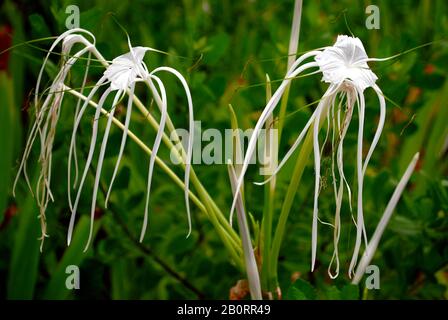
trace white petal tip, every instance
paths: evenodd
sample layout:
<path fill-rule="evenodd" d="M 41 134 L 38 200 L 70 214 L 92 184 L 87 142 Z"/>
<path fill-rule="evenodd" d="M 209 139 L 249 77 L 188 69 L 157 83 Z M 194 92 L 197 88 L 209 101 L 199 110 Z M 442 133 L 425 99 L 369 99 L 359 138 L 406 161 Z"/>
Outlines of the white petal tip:
<path fill-rule="evenodd" d="M 191 236 L 192 231 L 191 228 L 186 236 L 186 240 L 187 239 Z"/>

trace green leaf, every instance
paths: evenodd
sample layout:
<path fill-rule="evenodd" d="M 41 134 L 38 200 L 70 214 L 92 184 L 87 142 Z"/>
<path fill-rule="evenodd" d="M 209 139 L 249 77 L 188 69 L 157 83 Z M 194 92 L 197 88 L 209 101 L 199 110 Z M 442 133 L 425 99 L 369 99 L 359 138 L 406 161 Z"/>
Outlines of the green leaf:
<path fill-rule="evenodd" d="M 205 54 L 204 61 L 208 64 L 215 64 L 223 57 L 226 52 L 228 48 L 230 43 L 230 40 L 229 36 L 225 33 L 220 33 L 210 38 L 208 44 L 208 48 L 206 49 L 210 50 Z"/>
<path fill-rule="evenodd" d="M 101 20 L 103 10 L 102 12 L 101 8 L 95 7 L 93 8 L 85 11 L 81 11 L 80 16 L 80 23 L 81 27 L 90 30 L 94 30 L 95 28 Z"/>
<path fill-rule="evenodd" d="M 326 287 L 325 293 L 326 297 L 331 300 L 340 300 L 341 298 L 341 291 L 335 286 L 331 286 L 327 288 Z"/>
<path fill-rule="evenodd" d="M 127 280 L 129 280 L 130 271 L 128 267 L 129 263 L 127 259 L 120 259 L 114 262 L 111 266 L 111 283 L 112 299 L 122 299 L 120 300 L 131 298 L 129 293 L 131 288 L 131 283 Z"/>
<path fill-rule="evenodd" d="M 11 169 L 13 165 L 14 134 L 13 115 L 14 104 L 13 100 L 12 82 L 4 72 L 0 72 L 0 137 L 9 137 L 6 139 L 0 139 L 0 148 L 1 152 L 0 163 L 0 224 L 3 220 L 3 217 L 8 203 L 9 191 L 9 187 L 11 184 Z"/>
<path fill-rule="evenodd" d="M 341 299 L 346 300 L 358 300 L 360 296 L 359 289 L 359 287 L 355 285 L 349 284 L 348 284 L 341 289 Z"/>
<path fill-rule="evenodd" d="M 34 13 L 29 16 L 29 21 L 34 34 L 34 35 L 43 37 L 48 36 L 52 34 L 49 29 L 44 19 L 41 15 Z"/>
<path fill-rule="evenodd" d="M 314 287 L 308 282 L 304 280 L 300 279 L 298 279 L 291 285 L 287 292 L 286 298 L 290 300 L 315 300 L 316 298 L 316 291 Z"/>
<path fill-rule="evenodd" d="M 40 226 L 37 219 L 38 209 L 34 198 L 28 193 L 26 199 L 18 197 L 17 201 L 19 205 L 18 217 L 19 221 L 17 230 L 15 232 L 15 236 L 8 278 L 7 295 L 7 299 L 32 299 L 34 296 L 35 285 L 37 280 L 37 274 L 40 257 L 40 253 L 39 249 L 40 245 L 38 238 L 40 235 Z"/>
<path fill-rule="evenodd" d="M 89 255 L 83 251 L 87 240 L 90 228 L 90 219 L 86 216 L 82 216 L 77 224 L 72 241 L 69 247 L 65 250 L 64 254 L 50 280 L 47 286 L 43 297 L 46 299 L 65 299 L 70 295 L 71 291 L 66 288 L 65 282 L 67 277 L 66 270 L 67 266 L 74 265 L 80 267 L 85 258 Z M 99 227 L 99 221 L 95 221 L 93 240 Z M 88 249 L 92 251 L 92 248 Z"/>
<path fill-rule="evenodd" d="M 128 188 L 131 174 L 130 168 L 126 166 L 122 168 L 119 173 L 114 184 L 114 188 L 118 190 L 122 190 Z"/>

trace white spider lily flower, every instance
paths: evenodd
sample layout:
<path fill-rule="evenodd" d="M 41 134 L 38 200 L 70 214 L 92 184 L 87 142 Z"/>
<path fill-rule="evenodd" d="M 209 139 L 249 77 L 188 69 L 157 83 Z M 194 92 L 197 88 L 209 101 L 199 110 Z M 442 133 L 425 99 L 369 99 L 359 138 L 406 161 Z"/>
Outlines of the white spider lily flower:
<path fill-rule="evenodd" d="M 112 60 L 112 64 L 108 66 L 103 75 L 110 81 L 111 90 L 127 90 L 134 83 L 138 81 L 142 81 L 148 77 L 149 73 L 143 61 L 145 54 L 149 49 L 144 47 L 134 47 L 127 53 L 117 57 Z"/>
<path fill-rule="evenodd" d="M 63 84 L 71 67 L 79 57 L 88 52 L 94 48 L 95 38 L 90 32 L 83 29 L 72 29 L 63 33 L 54 41 L 45 58 L 39 73 L 36 85 L 34 100 L 36 110 L 35 115 L 35 120 L 31 128 L 16 178 L 14 182 L 13 193 L 15 196 L 15 190 L 19 178 L 22 172 L 31 192 L 33 192 L 27 173 L 27 162 L 33 145 L 37 136 L 39 136 L 41 146 L 40 150 L 39 161 L 41 168 L 36 187 L 36 193 L 37 203 L 40 211 L 39 216 L 41 223 L 42 234 L 40 238 L 41 242 L 40 250 L 42 251 L 44 238 L 48 236 L 46 232 L 46 218 L 45 214 L 48 203 L 53 199 L 50 187 L 51 181 L 51 171 L 52 151 L 57 122 L 59 118 L 60 108 L 64 95 Z M 47 95 L 41 106 L 40 101 L 39 89 L 44 70 L 50 55 L 61 41 L 63 43 L 62 48 L 62 55 L 64 59 L 68 56 L 74 43 L 82 42 L 86 47 L 67 60 L 66 60 L 61 69 L 56 76 L 51 85 L 45 92 Z M 81 35 L 76 35 L 76 33 L 83 33 L 89 36 L 93 39 L 93 44 L 88 41 Z M 84 88 L 86 77 L 84 77 L 81 90 Z M 87 65 L 86 74 L 88 69 Z"/>
<path fill-rule="evenodd" d="M 92 33 L 80 28 L 67 31 L 60 35 L 54 42 L 45 58 L 37 80 L 35 97 L 36 113 L 36 118 L 31 130 L 17 176 L 14 187 L 16 186 L 19 176 L 23 171 L 28 186 L 32 189 L 26 171 L 26 165 L 32 147 L 37 136 L 40 136 L 41 150 L 39 161 L 41 165 L 41 171 L 36 189 L 41 220 L 42 232 L 42 240 L 47 236 L 46 232 L 45 213 L 48 202 L 53 199 L 50 189 L 52 147 L 61 105 L 64 94 L 65 83 L 69 70 L 80 59 L 86 59 L 87 63 L 80 91 L 75 95 L 78 99 L 68 158 L 68 197 L 71 213 L 66 243 L 70 244 L 73 232 L 76 214 L 83 188 L 95 151 L 98 134 L 98 122 L 101 112 L 108 96 L 114 91 L 114 98 L 109 113 L 100 149 L 96 171 L 92 197 L 90 234 L 85 250 L 87 250 L 93 234 L 93 223 L 100 178 L 106 149 L 112 122 L 117 104 L 124 96 L 128 94 L 128 102 L 120 150 L 106 197 L 106 207 L 124 150 L 127 138 L 133 104 L 135 102 L 141 111 L 147 115 L 147 110 L 134 94 L 136 82 L 143 82 L 148 85 L 161 113 L 161 118 L 158 124 L 158 128 L 149 163 L 147 199 L 141 237 L 142 241 L 147 226 L 148 206 L 153 168 L 157 154 L 164 132 L 167 115 L 167 101 L 165 87 L 156 74 L 162 71 L 169 72 L 179 79 L 185 91 L 189 112 L 189 133 L 188 150 L 184 156 L 185 168 L 185 198 L 187 209 L 189 230 L 191 234 L 191 221 L 188 196 L 189 192 L 189 179 L 192 153 L 193 137 L 193 104 L 187 82 L 177 70 L 167 67 L 161 67 L 149 72 L 143 60 L 146 51 L 159 51 L 154 49 L 145 47 L 132 47 L 128 37 L 129 52 L 114 59 L 110 64 L 95 47 L 95 39 Z M 97 104 L 93 122 L 90 146 L 84 170 L 78 185 L 78 167 L 76 153 L 76 139 L 78 128 L 89 103 L 94 99 L 96 93 L 103 87 L 105 88 Z M 44 91 L 48 93 L 41 107 L 39 89 L 43 74 L 50 55 L 62 41 L 62 47 L 63 65 L 49 88 Z M 104 74 L 96 83 L 86 98 L 82 93 L 85 87 L 90 63 L 93 59 L 92 56 L 106 68 Z M 71 167 L 73 159 L 75 164 L 75 179 L 72 188 L 78 188 L 74 203 L 71 197 Z M 85 47 L 71 56 L 71 50 L 75 44 L 80 44 Z M 94 42 L 88 41 L 83 34 L 90 36 Z M 82 56 L 88 54 L 87 59 Z M 81 107 L 80 100 L 84 100 Z"/>
<path fill-rule="evenodd" d="M 413 158 L 409 164 L 397 186 L 395 189 L 389 202 L 387 205 L 385 210 L 370 241 L 367 246 L 360 262 L 358 266 L 354 277 L 352 283 L 357 285 L 361 279 L 364 274 L 366 269 L 370 263 L 375 253 L 383 233 L 400 198 L 402 193 L 408 182 L 415 168 L 419 158 L 419 153 L 416 153 Z"/>
<path fill-rule="evenodd" d="M 189 229 L 188 236 L 191 232 L 191 219 L 188 196 L 189 190 L 189 179 L 191 162 L 193 138 L 193 105 L 191 95 L 187 83 L 181 74 L 174 69 L 167 67 L 161 67 L 149 72 L 143 61 L 145 52 L 153 49 L 145 47 L 131 47 L 129 42 L 130 52 L 115 58 L 107 68 L 104 74 L 90 94 L 80 111 L 73 130 L 70 151 L 74 150 L 74 141 L 79 123 L 86 108 L 90 97 L 96 88 L 106 81 L 110 82 L 110 87 L 105 92 L 99 101 L 94 119 L 98 119 L 103 103 L 111 91 L 117 91 L 109 116 L 100 150 L 92 198 L 90 231 L 89 238 L 85 249 L 87 249 L 92 237 L 95 208 L 104 157 L 115 107 L 121 96 L 128 92 L 129 96 L 128 106 L 119 154 L 106 197 L 106 205 L 109 198 L 113 183 L 116 177 L 126 142 L 129 128 L 130 118 L 135 85 L 138 82 L 145 82 L 149 86 L 161 112 L 161 118 L 150 158 L 147 183 L 147 193 L 144 218 L 140 239 L 142 242 L 146 232 L 148 221 L 150 191 L 154 164 L 164 131 L 167 117 L 167 101 L 165 88 L 161 80 L 155 74 L 161 71 L 166 71 L 175 75 L 181 82 L 184 88 L 188 104 L 190 122 L 188 148 L 186 157 L 185 182 L 185 197 Z M 95 120 L 89 152 L 85 168 L 72 211 L 68 234 L 68 245 L 70 242 L 73 231 L 77 207 L 79 203 L 83 185 L 87 176 L 89 167 L 92 161 L 95 150 L 97 136 L 98 124 Z M 153 80 L 158 84 L 160 94 L 154 85 Z"/>
<path fill-rule="evenodd" d="M 319 145 L 318 133 L 320 128 L 320 123 L 327 119 L 329 126 L 331 122 L 333 131 L 332 139 L 333 155 L 332 159 L 333 177 L 335 177 L 335 154 L 340 181 L 338 186 L 333 182 L 336 202 L 336 206 L 334 230 L 334 252 L 331 264 L 336 261 L 336 273 L 332 275 L 329 267 L 329 273 L 332 278 L 337 277 L 339 270 L 338 245 L 340 230 L 340 214 L 344 184 L 351 199 L 351 192 L 343 171 L 343 142 L 355 108 L 357 107 L 359 115 L 357 150 L 357 214 L 356 223 L 357 233 L 354 251 L 349 270 L 350 277 L 355 267 L 363 237 L 367 244 L 363 213 L 363 179 L 368 163 L 380 137 L 384 125 L 386 110 L 385 100 L 381 91 L 376 84 L 377 77 L 369 68 L 366 62 L 370 61 L 360 40 L 356 38 L 343 35 L 338 37 L 336 42 L 333 46 L 309 52 L 299 57 L 293 64 L 287 73 L 285 78 L 264 109 L 256 125 L 249 141 L 231 210 L 233 212 L 240 187 L 255 149 L 260 130 L 274 110 L 284 92 L 286 87 L 293 78 L 310 69 L 318 68 L 314 73 L 322 73 L 322 81 L 329 84 L 328 88 L 300 134 L 275 171 L 268 180 L 258 184 L 264 184 L 274 177 L 299 146 L 307 133 L 312 129 L 313 137 L 314 163 L 315 171 L 315 187 L 313 211 L 312 231 L 311 270 L 314 271 L 317 247 L 317 222 L 320 221 L 318 214 L 318 198 L 321 185 L 320 162 L 322 151 Z M 378 96 L 380 109 L 379 122 L 367 156 L 362 160 L 363 133 L 365 108 L 364 91 L 368 88 L 372 88 Z M 302 64 L 305 60 L 314 57 L 314 61 Z"/>
<path fill-rule="evenodd" d="M 349 79 L 355 83 L 362 91 L 369 87 L 373 87 L 378 78 L 369 68 L 366 61 L 367 61 L 368 57 L 362 43 L 359 38 L 355 38 L 343 35 L 338 37 L 336 43 L 331 47 L 326 48 L 321 52 L 315 58 L 323 75 L 322 81 L 331 84 L 342 84 L 345 80 Z"/>

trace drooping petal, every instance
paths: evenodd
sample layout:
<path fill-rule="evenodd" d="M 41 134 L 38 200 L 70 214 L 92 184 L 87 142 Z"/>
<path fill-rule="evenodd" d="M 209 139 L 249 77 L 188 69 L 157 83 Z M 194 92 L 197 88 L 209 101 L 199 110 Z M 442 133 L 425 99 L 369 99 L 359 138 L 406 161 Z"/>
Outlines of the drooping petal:
<path fill-rule="evenodd" d="M 298 67 L 297 66 L 305 60 L 318 54 L 318 51 L 311 51 L 299 57 L 293 65 L 283 81 L 270 100 L 264 109 L 256 125 L 250 138 L 244 158 L 243 165 L 241 169 L 241 174 L 238 178 L 237 186 L 230 212 L 231 215 L 235 209 L 236 201 L 238 196 L 248 167 L 251 159 L 254 153 L 258 138 L 261 130 L 269 116 L 271 115 L 277 105 L 287 86 L 291 80 L 305 70 L 318 66 L 315 62 L 310 62 Z"/>
<path fill-rule="evenodd" d="M 83 95 L 83 94 L 87 80 L 88 72 L 90 67 L 91 57 L 91 52 L 89 52 L 88 55 L 86 66 L 86 68 L 84 72 L 84 76 L 82 82 L 79 93 Z M 79 173 L 76 146 L 76 140 L 75 138 L 74 145 L 75 143 L 74 153 L 73 158 L 74 156 L 75 171 L 75 175 L 73 183 L 73 188 L 75 188 L 77 183 L 78 177 L 78 171 Z M 78 115 L 81 105 L 81 101 L 83 100 L 79 98 L 76 105 L 74 117 L 74 121 L 75 121 Z"/>
<path fill-rule="evenodd" d="M 84 29 L 80 28 L 73 28 L 61 34 L 53 43 L 48 51 L 38 75 L 35 92 L 35 101 L 34 101 L 36 106 L 38 105 L 39 89 L 42 76 L 45 69 L 45 67 L 50 55 L 53 51 L 56 46 L 68 36 L 76 32 L 88 34 L 93 40 L 93 46 L 95 43 L 95 39 L 94 35 L 90 32 Z M 91 44 L 86 39 L 86 41 L 90 46 Z"/>
<path fill-rule="evenodd" d="M 92 100 L 92 99 L 95 94 L 106 80 L 107 79 L 103 76 L 97 83 L 93 89 L 90 92 L 86 100 L 79 111 L 74 123 L 73 128 L 71 141 L 69 149 L 67 176 L 68 194 L 68 199 L 70 208 L 73 213 L 73 205 L 71 197 L 71 165 L 74 153 L 76 137 L 77 130 L 82 117 L 88 105 L 88 101 Z"/>
<path fill-rule="evenodd" d="M 122 134 L 122 138 L 119 152 L 115 167 L 112 176 L 105 200 L 105 206 L 107 209 L 108 202 L 114 181 L 118 172 L 118 169 L 123 155 L 124 149 L 126 144 L 132 110 L 133 100 L 135 87 L 135 83 L 132 83 L 129 94 L 126 114 L 123 133 Z"/>
<path fill-rule="evenodd" d="M 191 94 L 187 83 L 184 77 L 176 70 L 172 68 L 168 67 L 158 67 L 151 72 L 151 76 L 161 71 L 165 71 L 171 73 L 176 76 L 181 83 L 184 89 L 187 99 L 188 108 L 189 112 L 189 134 L 187 150 L 186 159 L 184 185 L 185 183 L 184 195 L 186 206 L 188 219 L 189 229 L 187 236 L 188 237 L 191 233 L 192 228 L 189 201 L 189 185 L 191 166 L 191 162 L 193 149 L 194 137 L 194 121 L 193 104 Z"/>
<path fill-rule="evenodd" d="M 164 131 L 167 115 L 167 102 L 166 91 L 165 87 L 160 79 L 154 75 L 150 75 L 147 80 L 151 82 L 151 79 L 154 79 L 158 84 L 161 94 L 161 102 L 162 100 L 161 109 L 161 118 L 159 124 L 159 126 L 153 146 L 152 152 L 150 158 L 148 174 L 147 185 L 147 193 L 146 197 L 145 210 L 143 224 L 140 237 L 140 242 L 142 242 L 144 238 L 146 232 L 148 221 L 149 203 L 153 170 L 155 159 L 157 155 L 158 149 L 160 145 Z"/>
<path fill-rule="evenodd" d="M 363 171 L 363 163 L 362 159 L 363 141 L 364 118 L 365 110 L 365 102 L 363 92 L 362 90 L 357 90 L 357 96 L 359 99 L 358 107 L 359 113 L 358 140 L 357 143 L 357 179 L 358 183 L 357 204 L 357 221 L 356 225 L 357 229 L 356 239 L 354 252 L 350 264 L 349 271 L 350 278 L 356 265 L 359 252 L 363 235 L 367 244 L 367 239 L 365 231 L 363 212 L 363 180 L 364 176 Z"/>
<path fill-rule="evenodd" d="M 123 91 L 119 90 L 115 95 L 111 108 L 109 112 L 108 118 L 101 145 L 95 177 L 92 198 L 89 234 L 87 242 L 83 252 L 86 252 L 92 239 L 93 233 L 93 229 L 95 214 L 97 197 L 100 180 L 103 163 L 109 136 L 109 134 L 117 103 L 123 94 Z M 95 121 L 99 121 L 99 119 L 95 117 Z"/>
<path fill-rule="evenodd" d="M 70 219 L 67 238 L 67 244 L 70 245 L 72 237 L 77 209 L 84 184 L 86 178 L 92 161 L 95 148 L 96 144 L 98 129 L 98 122 L 103 104 L 111 91 L 110 86 L 102 95 L 96 109 L 94 118 L 93 122 L 93 126 L 90 146 L 83 174 L 79 184 L 76 198 L 73 207 Z M 88 103 L 91 99 L 90 96 L 85 102 L 81 109 L 73 130 L 71 147 L 73 144 L 73 138 L 76 134 L 81 118 Z M 103 77 L 100 81 L 104 80 Z M 95 90 L 94 88 L 91 93 Z M 70 160 L 70 154 L 69 157 Z"/>
<path fill-rule="evenodd" d="M 380 116 L 377 128 L 369 150 L 365 160 L 363 169 L 363 173 L 364 175 L 371 157 L 374 150 L 378 142 L 382 132 L 384 126 L 386 114 L 386 105 L 384 97 L 380 88 L 375 84 L 373 87 L 378 97 L 380 105 Z"/>

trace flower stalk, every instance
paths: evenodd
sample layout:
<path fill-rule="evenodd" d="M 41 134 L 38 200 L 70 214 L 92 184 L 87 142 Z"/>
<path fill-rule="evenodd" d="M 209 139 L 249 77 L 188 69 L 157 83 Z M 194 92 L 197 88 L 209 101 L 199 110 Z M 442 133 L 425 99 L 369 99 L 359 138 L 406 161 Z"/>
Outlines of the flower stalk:
<path fill-rule="evenodd" d="M 414 171 L 419 158 L 419 153 L 417 152 L 412 159 L 399 182 L 392 195 L 379 222 L 375 231 L 372 237 L 367 246 L 360 262 L 355 273 L 352 283 L 356 285 L 359 283 L 366 270 L 374 256 L 380 240 L 388 223 L 397 204 L 408 182 Z"/>
<path fill-rule="evenodd" d="M 239 193 L 237 207 L 236 209 L 238 225 L 241 237 L 244 255 L 245 267 L 248 279 L 249 287 L 252 300 L 262 300 L 262 297 L 260 281 L 257 263 L 256 262 L 249 229 L 248 225 L 244 206 L 241 193 Z M 237 178 L 235 171 L 231 163 L 230 159 L 228 163 L 228 168 L 231 185 L 233 193 L 235 193 L 235 190 Z"/>

